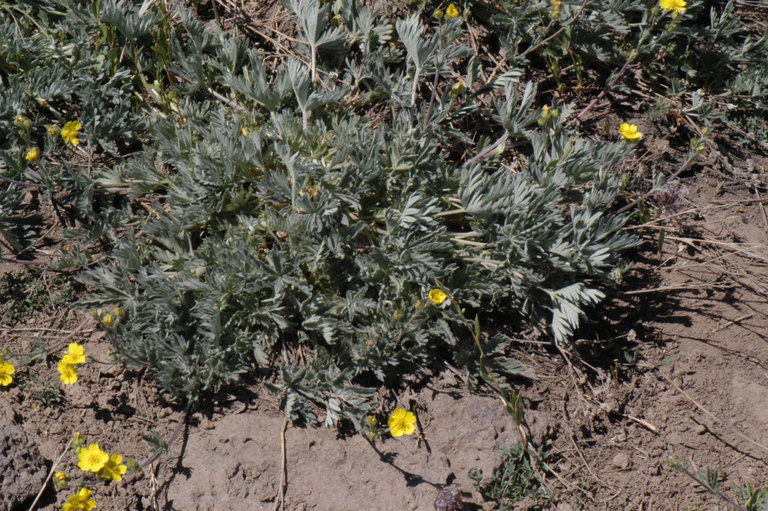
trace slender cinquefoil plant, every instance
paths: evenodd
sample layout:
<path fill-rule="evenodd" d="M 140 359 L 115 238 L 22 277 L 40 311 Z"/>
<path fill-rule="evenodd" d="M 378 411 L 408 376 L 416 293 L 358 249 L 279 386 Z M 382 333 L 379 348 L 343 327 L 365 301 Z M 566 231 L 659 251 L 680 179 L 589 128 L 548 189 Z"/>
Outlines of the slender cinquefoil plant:
<path fill-rule="evenodd" d="M 257 53 L 229 35 L 208 36 L 206 51 L 189 47 L 176 68 L 182 84 L 201 80 L 181 73 L 205 59 L 230 59 L 231 63 L 206 74 L 207 87 L 220 86 L 236 107 L 181 100 L 176 113 L 155 118 L 154 144 L 141 155 L 100 175 L 100 184 L 123 187 L 132 197 L 153 197 L 160 202 L 142 222 L 142 238 L 126 233 L 119 241 L 111 262 L 89 272 L 86 280 L 99 290 L 87 304 L 120 303 L 127 316 L 110 334 L 128 364 L 151 367 L 162 385 L 192 402 L 257 366 L 268 367 L 278 357 L 283 360 L 282 380 L 275 386 L 285 392 L 289 416 L 308 414 L 307 401 L 324 404 L 328 423 L 366 411 L 371 393 L 363 384 L 398 382 L 405 372 L 424 371 L 435 354 L 455 341 L 462 323 L 422 306 L 435 277 L 445 284 L 456 300 L 481 313 L 505 306 L 521 319 L 549 318 L 552 336 L 565 343 L 587 308 L 605 296 L 592 282 L 611 273 L 621 251 L 638 243 L 621 229 L 627 217 L 610 213 L 609 208 L 623 187 L 610 170 L 633 150 L 626 142 L 588 143 L 567 130 L 555 116 L 541 129 L 536 86 L 529 82 L 520 95 L 512 77 L 482 85 L 471 50 L 461 43 L 464 19 L 448 16 L 428 28 L 416 15 L 395 23 L 398 40 L 391 46 L 392 25 L 382 13 L 345 7 L 339 13 L 344 22 L 335 27 L 326 20 L 309 23 L 311 16 L 331 16 L 326 7 L 305 1 L 292 4 L 308 45 L 310 61 L 286 60 L 273 76 L 267 73 Z M 474 148 L 450 126 L 466 116 L 491 119 L 499 133 L 533 148 L 528 162 L 514 175 L 485 158 L 468 161 L 484 148 Z M 314 356 L 304 368 L 289 364 L 291 350 L 309 347 Z M 471 75 L 457 89 L 451 77 L 470 64 Z M 365 114 L 370 107 L 389 108 L 391 115 L 381 120 Z M 178 31 L 198 34 L 196 22 L 188 19 Z M 321 46 L 316 42 L 344 37 L 345 45 Z M 445 150 L 448 146 L 467 154 L 466 164 Z M 452 84 L 443 92 L 425 85 L 433 81 Z M 357 111 L 346 103 L 354 96 L 365 98 Z"/>
<path fill-rule="evenodd" d="M 291 0 L 297 32 L 289 57 L 270 58 L 248 38 L 201 22 L 181 3 L 128 0 L 47 0 L 15 3 L 13 19 L 0 18 L 0 75 L 5 91 L 0 97 L 0 232 L 18 257 L 31 250 L 43 226 L 24 198 L 33 189 L 64 218 L 75 248 L 63 251 L 60 266 L 77 269 L 93 291 L 81 304 L 88 308 L 122 311 L 107 332 L 125 366 L 146 368 L 172 397 L 192 405 L 238 380 L 270 374 L 290 417 L 313 419 L 314 404 L 323 407 L 328 425 L 346 417 L 356 421 L 371 408 L 376 385 L 401 385 L 408 375 L 425 375 L 442 356 L 476 372 L 478 354 L 455 348 L 464 331 L 461 319 L 425 306 L 436 279 L 470 315 L 505 314 L 511 325 L 529 321 L 556 342 L 566 344 L 593 307 L 606 297 L 605 284 L 619 265 L 622 252 L 639 241 L 622 230 L 630 212 L 616 206 L 629 183 L 616 169 L 644 141 L 635 134 L 581 137 L 579 114 L 593 107 L 568 103 L 563 84 L 579 82 L 588 65 L 599 75 L 607 68 L 657 70 L 657 66 L 693 52 L 700 37 L 691 24 L 699 4 L 690 1 L 683 10 L 633 1 L 606 5 L 580 1 L 456 3 L 444 12 L 387 13 L 354 1 Z M 765 42 L 740 40 L 721 15 L 705 29 L 707 41 L 719 41 L 726 67 L 752 58 Z M 475 48 L 467 24 L 486 24 L 505 57 L 493 63 Z M 622 87 L 627 71 L 601 78 L 597 100 Z M 499 340 L 484 362 L 503 369 L 504 345 Z M 705 119 L 708 89 L 702 89 L 695 110 Z M 701 88 L 723 86 L 714 77 Z M 683 79 L 683 64 L 669 79 Z"/>

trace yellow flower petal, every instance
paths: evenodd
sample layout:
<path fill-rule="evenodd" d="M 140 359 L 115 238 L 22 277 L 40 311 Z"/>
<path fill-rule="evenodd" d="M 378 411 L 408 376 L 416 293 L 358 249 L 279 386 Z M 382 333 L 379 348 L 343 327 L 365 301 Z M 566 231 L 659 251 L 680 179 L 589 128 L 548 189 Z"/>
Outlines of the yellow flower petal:
<path fill-rule="evenodd" d="M 685 10 L 686 4 L 686 0 L 660 0 L 659 3 L 662 8 L 668 10 L 673 10 L 678 13 L 682 14 Z"/>
<path fill-rule="evenodd" d="M 390 432 L 393 437 L 398 437 L 404 435 L 410 435 L 415 431 L 416 425 L 416 416 L 411 412 L 401 408 L 395 408 L 390 416 L 388 420 L 388 425 L 390 429 Z"/>
<path fill-rule="evenodd" d="M 112 454 L 107 462 L 102 469 L 101 474 L 106 478 L 110 478 L 116 481 L 121 481 L 122 477 L 127 471 L 127 465 L 121 464 L 123 456 L 122 455 L 116 454 Z"/>
<path fill-rule="evenodd" d="M 460 13 L 457 7 L 452 3 L 451 3 L 446 10 L 446 16 L 450 18 L 454 18 L 458 17 Z"/>
<path fill-rule="evenodd" d="M 447 298 L 447 294 L 441 290 L 437 289 L 432 289 L 429 293 L 428 298 L 433 304 L 437 305 L 441 305 Z"/>
<path fill-rule="evenodd" d="M 83 346 L 77 343 L 70 343 L 68 346 L 68 353 L 62 357 L 62 361 L 69 364 L 74 365 L 82 364 L 86 361 Z"/>
<path fill-rule="evenodd" d="M 642 132 L 638 131 L 638 127 L 634 124 L 622 123 L 619 128 L 619 132 L 623 137 L 625 139 L 631 142 L 637 142 L 642 136 Z"/>
<path fill-rule="evenodd" d="M 31 163 L 37 161 L 39 158 L 39 151 L 37 147 L 33 147 L 27 151 L 25 158 L 27 161 Z"/>
<path fill-rule="evenodd" d="M 79 121 L 68 121 L 65 125 L 61 132 L 61 135 L 65 143 L 71 143 L 74 145 L 79 145 L 79 140 L 77 136 L 78 131 L 83 127 Z"/>
<path fill-rule="evenodd" d="M 11 384 L 13 380 L 11 375 L 15 373 L 15 367 L 10 362 L 2 361 L 0 363 L 0 386 L 7 386 Z"/>
<path fill-rule="evenodd" d="M 79 462 L 78 463 L 78 467 L 85 471 L 98 472 L 104 467 L 109 460 L 109 455 L 104 451 L 100 449 L 98 444 L 91 444 L 86 448 L 81 449 L 78 453 Z"/>
<path fill-rule="evenodd" d="M 78 377 L 77 371 L 73 365 L 62 361 L 58 363 L 57 368 L 60 374 L 61 381 L 65 384 L 73 384 L 77 381 Z"/>
<path fill-rule="evenodd" d="M 91 491 L 83 487 L 78 493 L 68 498 L 66 503 L 63 506 L 63 511 L 89 511 L 95 508 L 96 505 L 94 500 L 90 499 Z"/>

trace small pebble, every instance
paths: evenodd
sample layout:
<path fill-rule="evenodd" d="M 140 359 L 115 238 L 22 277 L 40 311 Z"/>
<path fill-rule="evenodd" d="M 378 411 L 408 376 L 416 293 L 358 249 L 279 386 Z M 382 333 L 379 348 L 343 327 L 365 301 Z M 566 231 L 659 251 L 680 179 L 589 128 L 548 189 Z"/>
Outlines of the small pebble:
<path fill-rule="evenodd" d="M 707 428 L 705 425 L 701 424 L 699 424 L 695 429 L 696 433 L 700 435 L 702 435 L 706 433 L 707 432 Z"/>
<path fill-rule="evenodd" d="M 628 455 L 624 453 L 619 453 L 613 458 L 612 463 L 614 467 L 623 470 L 627 469 L 629 466 L 630 460 Z"/>
<path fill-rule="evenodd" d="M 201 422 L 201 428 L 205 430 L 210 430 L 214 429 L 214 425 L 212 421 L 210 419 L 204 418 Z"/>

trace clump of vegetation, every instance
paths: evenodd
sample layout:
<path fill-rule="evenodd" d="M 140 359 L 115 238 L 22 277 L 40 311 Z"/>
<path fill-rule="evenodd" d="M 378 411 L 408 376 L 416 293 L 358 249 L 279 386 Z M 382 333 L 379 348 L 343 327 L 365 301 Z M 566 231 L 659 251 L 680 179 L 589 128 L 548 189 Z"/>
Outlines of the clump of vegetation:
<path fill-rule="evenodd" d="M 0 232 L 15 234 L 19 251 L 41 230 L 31 219 L 26 192 L 35 188 L 67 226 L 79 249 L 64 252 L 59 268 L 81 269 L 80 279 L 94 290 L 80 304 L 94 310 L 121 310 L 119 321 L 102 322 L 124 365 L 148 370 L 171 396 L 192 407 L 228 385 L 269 374 L 272 388 L 282 393 L 288 417 L 313 421 L 319 405 L 329 426 L 346 417 L 357 423 L 372 410 L 375 388 L 426 375 L 443 356 L 474 373 L 503 381 L 513 374 L 504 337 L 473 339 L 480 351 L 466 350 L 465 318 L 492 313 L 537 326 L 557 343 L 567 343 L 622 267 L 621 253 L 640 241 L 623 230 L 632 209 L 618 207 L 633 183 L 617 170 L 642 141 L 642 132 L 629 121 L 590 138 L 578 131 L 579 120 L 610 91 L 633 92 L 627 71 L 637 65 L 675 93 L 669 98 L 707 129 L 717 120 L 714 96 L 728 89 L 732 75 L 693 73 L 697 48 L 705 42 L 744 83 L 760 79 L 742 63 L 759 61 L 767 39 L 742 37 L 732 29 L 733 7 L 707 14 L 699 2 L 643 3 L 469 1 L 445 6 L 421 1 L 412 12 L 385 11 L 353 1 L 293 0 L 290 4 L 300 41 L 274 64 L 246 37 L 202 22 L 181 3 L 116 0 L 47 0 L 2 6 L 15 15 L 0 20 L 0 78 L 6 91 L 0 99 Z M 467 32 L 470 23 L 486 27 L 504 59 L 491 63 Z M 568 91 L 582 89 L 596 77 L 601 86 L 586 106 Z M 461 309 L 429 299 L 433 288 L 448 293 Z M 702 141 L 694 141 L 687 162 L 703 149 Z"/>
<path fill-rule="evenodd" d="M 49 407 L 61 404 L 63 400 L 63 397 L 60 386 L 54 382 L 43 380 L 33 375 L 30 375 L 19 382 L 19 387 L 22 392 L 45 407 Z M 1 380 L 0 385 L 6 386 L 11 384 L 11 380 L 4 384 Z"/>
<path fill-rule="evenodd" d="M 71 303 L 83 291 L 84 287 L 76 281 L 64 276 L 48 276 L 47 282 L 43 277 L 43 270 L 35 268 L 34 269 L 7 272 L 0 276 L 0 316 L 0 324 L 13 324 L 25 321 L 31 317 L 35 311 L 45 310 L 64 304 Z"/>
<path fill-rule="evenodd" d="M 483 474 L 480 470 L 470 473 L 470 477 L 476 481 L 475 486 L 485 499 L 495 502 L 499 511 L 515 509 L 515 503 L 525 497 L 532 497 L 538 504 L 555 497 L 542 476 L 549 458 L 546 452 L 541 451 L 535 458 L 536 467 L 531 465 L 531 459 L 524 446 L 519 444 L 511 448 L 506 448 L 502 451 L 504 457 L 500 466 L 495 469 L 493 474 L 488 482 L 482 484 Z"/>
<path fill-rule="evenodd" d="M 754 486 L 751 482 L 746 482 L 743 489 L 737 489 L 738 499 L 729 497 L 724 491 L 724 484 L 726 480 L 725 474 L 718 469 L 710 466 L 699 468 L 694 464 L 676 456 L 671 456 L 667 461 L 667 466 L 674 470 L 684 474 L 701 486 L 703 490 L 732 507 L 741 511 L 765 511 L 768 507 L 768 489 L 760 486 Z"/>

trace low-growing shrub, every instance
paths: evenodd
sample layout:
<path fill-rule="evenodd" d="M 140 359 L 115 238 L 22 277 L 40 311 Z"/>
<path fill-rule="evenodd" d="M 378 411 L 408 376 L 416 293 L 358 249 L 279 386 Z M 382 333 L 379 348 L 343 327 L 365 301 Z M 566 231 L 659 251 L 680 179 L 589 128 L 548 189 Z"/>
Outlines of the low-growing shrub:
<path fill-rule="evenodd" d="M 34 226 L 26 228 L 25 186 L 39 187 L 54 206 L 64 202 L 78 245 L 65 253 L 60 267 L 87 267 L 81 277 L 94 291 L 81 303 L 88 308 L 122 311 L 119 320 L 105 324 L 109 338 L 127 367 L 147 367 L 169 395 L 192 405 L 232 383 L 273 375 L 272 387 L 284 393 L 286 410 L 291 418 L 315 419 L 312 404 L 324 407 L 328 425 L 344 417 L 357 420 L 371 408 L 375 387 L 427 374 L 443 356 L 464 367 L 473 367 L 459 311 L 427 300 L 430 289 L 445 289 L 468 314 L 502 314 L 512 328 L 522 322 L 539 325 L 558 343 L 566 343 L 589 310 L 605 298 L 604 285 L 618 268 L 621 252 L 639 243 L 622 229 L 629 216 L 615 207 L 630 181 L 616 171 L 635 146 L 614 132 L 609 140 L 587 139 L 574 130 L 575 104 L 558 99 L 571 85 L 582 85 L 588 68 L 600 75 L 618 62 L 647 66 L 663 45 L 697 35 L 687 23 L 701 12 L 695 1 L 682 13 L 643 2 L 467 2 L 433 14 L 441 6 L 424 3 L 422 12 L 397 13 L 349 1 L 292 0 L 299 42 L 275 65 L 244 36 L 198 20 L 183 5 L 125 0 L 45 1 L 15 6 L 17 20 L 1 20 L 0 77 L 9 92 L 0 99 L 0 160 L 6 185 L 0 197 L 0 230 L 34 238 Z M 520 369 L 506 358 L 504 336 L 483 340 L 490 367 L 502 380 Z M 477 50 L 467 24 L 482 22 L 507 61 L 494 62 Z M 61 130 L 76 120 L 82 124 L 78 146 Z M 741 41 L 744 52 L 727 54 L 732 64 L 760 45 Z M 605 77 L 605 90 L 622 87 L 622 72 Z M 700 92 L 694 112 L 713 111 Z M 738 37 L 728 31 L 724 48 Z"/>
<path fill-rule="evenodd" d="M 558 115 L 550 110 L 543 125 L 533 83 L 521 87 L 510 77 L 480 84 L 473 52 L 458 42 L 464 25 L 460 18 L 445 19 L 428 31 L 416 15 L 392 23 L 368 8 L 342 10 L 345 24 L 306 32 L 314 19 L 327 20 L 327 7 L 307 1 L 293 6 L 308 43 L 307 64 L 289 58 L 272 73 L 266 72 L 259 54 L 234 35 L 209 34 L 193 19 L 174 29 L 191 38 L 174 68 L 187 95 L 217 87 L 230 104 L 179 100 L 172 115 L 156 115 L 153 146 L 98 178 L 103 186 L 123 186 L 133 199 L 150 198 L 152 212 L 141 222 L 141 236 L 126 232 L 112 254 L 113 263 L 88 272 L 88 282 L 100 291 L 89 297 L 88 304 L 118 303 L 128 313 L 110 336 L 128 364 L 151 367 L 163 386 L 192 401 L 251 370 L 282 360 L 282 385 L 292 398 L 285 402 L 298 408 L 303 399 L 326 404 L 328 422 L 363 413 L 373 384 L 398 382 L 406 374 L 424 372 L 437 355 L 461 340 L 453 333 L 458 319 L 451 310 L 428 305 L 426 293 L 440 281 L 461 305 L 482 312 L 505 309 L 511 321 L 547 319 L 554 339 L 565 342 L 585 310 L 605 297 L 596 284 L 613 270 L 620 252 L 638 242 L 621 230 L 626 217 L 608 211 L 622 190 L 622 180 L 611 171 L 632 149 L 626 142 L 588 143 L 563 128 Z M 496 124 L 511 141 L 531 147 L 513 169 L 460 158 L 472 141 L 451 126 L 485 122 Z M 463 87 L 421 92 L 423 82 L 459 74 Z M 307 365 L 289 364 L 295 354 L 308 350 Z"/>

